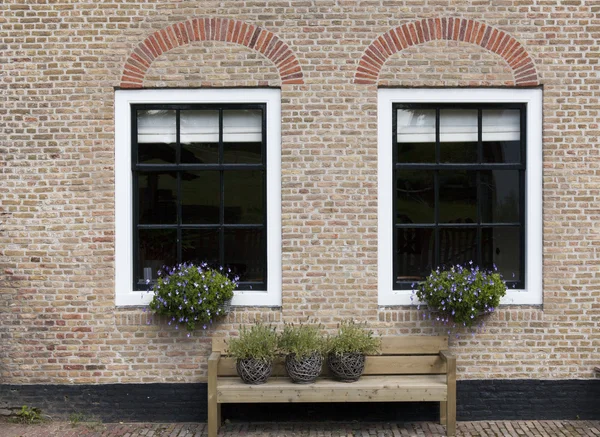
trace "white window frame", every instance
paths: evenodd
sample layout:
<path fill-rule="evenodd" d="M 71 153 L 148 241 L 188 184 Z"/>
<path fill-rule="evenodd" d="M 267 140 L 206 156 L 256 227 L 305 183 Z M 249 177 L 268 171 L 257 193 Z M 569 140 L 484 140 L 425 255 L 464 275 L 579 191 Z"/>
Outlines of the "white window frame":
<path fill-rule="evenodd" d="M 267 143 L 267 290 L 236 290 L 232 304 L 239 306 L 281 306 L 282 273 L 281 266 L 281 95 L 279 89 L 162 89 L 160 90 L 116 90 L 115 95 L 115 300 L 117 306 L 134 306 L 147 305 L 152 299 L 152 292 L 133 291 L 132 202 L 131 136 L 131 104 L 233 103 L 266 103 Z"/>
<path fill-rule="evenodd" d="M 525 264 L 526 268 L 525 289 L 508 289 L 506 296 L 501 300 L 501 304 L 512 304 L 535 305 L 542 304 L 543 296 L 542 265 L 542 116 L 542 89 L 379 89 L 378 94 L 378 280 L 378 302 L 380 306 L 403 305 L 411 305 L 412 290 L 393 290 L 393 212 L 392 208 L 393 184 L 392 151 L 392 104 L 397 103 L 526 103 L 527 113 L 526 175 L 525 214 L 526 231 L 525 242 Z"/>

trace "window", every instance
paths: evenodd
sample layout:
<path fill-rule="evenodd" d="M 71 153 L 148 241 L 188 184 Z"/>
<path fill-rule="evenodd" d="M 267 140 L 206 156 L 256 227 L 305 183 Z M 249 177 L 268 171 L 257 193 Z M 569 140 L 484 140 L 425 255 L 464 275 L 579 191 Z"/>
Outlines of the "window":
<path fill-rule="evenodd" d="M 510 291 L 504 303 L 541 303 L 541 92 L 537 90 L 380 90 L 379 164 L 380 178 L 379 232 L 380 304 L 410 304 L 411 284 L 425 277 L 434 267 L 471 261 L 486 268 L 497 266 L 507 280 Z"/>
<path fill-rule="evenodd" d="M 279 131 L 280 113 L 279 90 L 184 90 L 117 91 L 115 112 L 116 136 L 116 206 L 117 212 L 116 293 L 118 305 L 138 305 L 147 303 L 152 295 L 141 291 L 146 290 L 146 280 L 156 279 L 159 267 L 187 261 L 196 262 L 206 261 L 214 265 L 225 265 L 241 278 L 233 303 L 239 305 L 279 305 L 281 297 L 280 138 Z"/>

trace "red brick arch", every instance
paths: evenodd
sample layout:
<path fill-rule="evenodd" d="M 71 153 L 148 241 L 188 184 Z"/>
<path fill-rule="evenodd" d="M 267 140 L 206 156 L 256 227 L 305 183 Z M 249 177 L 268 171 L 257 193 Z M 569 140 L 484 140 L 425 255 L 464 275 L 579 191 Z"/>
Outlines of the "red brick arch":
<path fill-rule="evenodd" d="M 436 40 L 449 40 L 460 41 L 475 44 L 502 57 L 512 70 L 516 86 L 532 86 L 539 85 L 536 69 L 532 59 L 523 46 L 514 38 L 505 32 L 481 22 L 463 18 L 441 17 L 420 20 L 404 24 L 390 30 L 373 41 L 363 54 L 356 71 L 354 82 L 358 84 L 376 84 L 381 69 L 389 57 L 413 45 L 417 45 Z"/>
<path fill-rule="evenodd" d="M 125 64 L 121 81 L 121 88 L 141 88 L 146 74 L 152 62 L 162 54 L 174 48 L 196 41 L 219 41 L 242 45 L 259 52 L 272 61 L 278 70 L 282 84 L 303 84 L 303 73 L 297 58 L 288 45 L 273 33 L 255 25 L 232 19 L 220 18 L 195 18 L 182 22 L 176 23 L 155 32 L 149 36 L 136 47 L 130 55 Z"/>

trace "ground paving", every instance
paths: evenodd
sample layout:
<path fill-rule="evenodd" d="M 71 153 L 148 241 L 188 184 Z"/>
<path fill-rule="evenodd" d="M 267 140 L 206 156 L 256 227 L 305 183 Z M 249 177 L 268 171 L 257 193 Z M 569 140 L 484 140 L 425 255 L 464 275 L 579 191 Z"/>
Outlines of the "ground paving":
<path fill-rule="evenodd" d="M 219 432 L 219 437 L 277 437 L 281 436 L 298 437 L 403 437 L 407 436 L 428 437 L 445 437 L 444 427 L 432 422 L 400 423 L 358 423 L 316 422 L 314 423 L 230 423 L 224 425 Z M 206 423 L 173 423 L 169 424 L 147 423 L 82 423 L 50 422 L 52 423 L 26 425 L 7 423 L 0 423 L 0 437 L 197 437 L 206 435 Z M 496 421 L 458 422 L 457 436 L 482 437 L 500 436 L 523 437 L 547 437 L 554 436 L 561 437 L 570 436 L 600 437 L 600 421 Z"/>

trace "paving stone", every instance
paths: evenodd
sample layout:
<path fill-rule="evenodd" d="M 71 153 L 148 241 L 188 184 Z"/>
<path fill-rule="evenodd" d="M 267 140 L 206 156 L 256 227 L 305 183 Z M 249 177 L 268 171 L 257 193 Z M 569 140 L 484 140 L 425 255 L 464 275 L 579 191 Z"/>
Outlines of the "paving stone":
<path fill-rule="evenodd" d="M 227 423 L 220 429 L 219 437 L 338 437 L 389 437 L 414 436 L 441 437 L 445 436 L 444 428 L 437 423 L 429 422 L 407 423 L 361 423 L 314 422 L 310 423 Z M 206 423 L 159 424 L 147 423 L 89 425 L 79 424 L 75 426 L 61 421 L 38 425 L 25 425 L 0 423 L 0 437 L 179 437 L 202 437 L 207 435 Z M 558 437 L 600 436 L 600 421 L 491 421 L 487 422 L 459 422 L 457 426 L 457 437 L 535 436 Z"/>

